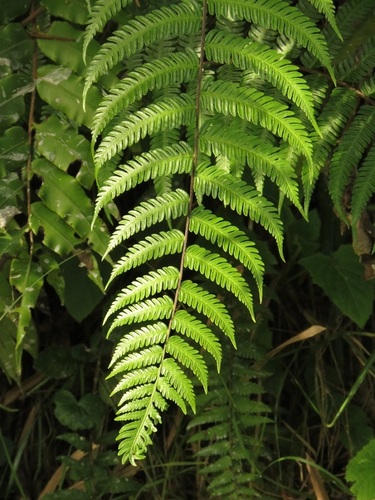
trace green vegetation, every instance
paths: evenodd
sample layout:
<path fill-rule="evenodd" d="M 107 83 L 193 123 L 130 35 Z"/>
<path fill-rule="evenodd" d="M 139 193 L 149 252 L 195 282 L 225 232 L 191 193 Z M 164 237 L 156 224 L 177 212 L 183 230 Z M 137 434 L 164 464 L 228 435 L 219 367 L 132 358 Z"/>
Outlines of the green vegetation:
<path fill-rule="evenodd" d="M 374 499 L 374 305 L 375 79 L 374 0 L 61 0 L 12 0 L 0 12 L 0 412 L 0 490 L 3 499 L 68 499 L 347 498 Z"/>

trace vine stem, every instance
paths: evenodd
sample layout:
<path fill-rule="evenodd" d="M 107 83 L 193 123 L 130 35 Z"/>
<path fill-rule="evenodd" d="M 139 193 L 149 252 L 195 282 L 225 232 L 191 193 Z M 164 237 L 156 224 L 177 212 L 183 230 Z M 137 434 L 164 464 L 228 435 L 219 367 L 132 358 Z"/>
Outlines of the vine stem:
<path fill-rule="evenodd" d="M 179 301 L 179 295 L 182 283 L 184 271 L 184 265 L 187 247 L 190 223 L 194 202 L 194 182 L 199 159 L 199 139 L 201 116 L 201 91 L 204 66 L 205 29 L 206 25 L 207 11 L 207 0 L 203 0 L 202 11 L 201 37 L 200 44 L 200 55 L 197 82 L 196 99 L 196 114 L 194 138 L 193 163 L 190 176 L 189 197 L 189 201 L 188 210 L 185 223 L 184 238 L 181 254 L 179 273 L 179 277 L 175 292 L 171 315 L 168 326 L 167 340 L 170 334 L 172 322 L 178 307 Z"/>

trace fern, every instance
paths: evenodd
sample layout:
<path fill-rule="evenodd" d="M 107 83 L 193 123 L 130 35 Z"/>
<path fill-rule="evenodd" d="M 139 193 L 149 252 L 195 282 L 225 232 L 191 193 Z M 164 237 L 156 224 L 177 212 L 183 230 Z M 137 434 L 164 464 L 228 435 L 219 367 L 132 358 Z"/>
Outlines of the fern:
<path fill-rule="evenodd" d="M 205 44 L 205 48 L 207 57 L 216 62 L 229 64 L 230 63 L 244 70 L 252 70 L 258 73 L 271 83 L 303 110 L 313 125 L 317 127 L 314 115 L 312 100 L 312 96 L 306 83 L 298 71 L 298 68 L 285 59 L 280 59 L 279 55 L 276 51 L 269 49 L 264 45 L 218 31 L 212 30 L 208 35 Z"/>
<path fill-rule="evenodd" d="M 334 80 L 334 75 L 326 42 L 323 36 L 309 18 L 303 15 L 299 9 L 291 6 L 286 2 L 278 0 L 209 0 L 208 5 L 211 13 L 234 16 L 245 19 L 250 22 L 254 22 L 261 25 L 266 28 L 274 30 L 287 36 L 308 49 L 328 70 Z"/>
<path fill-rule="evenodd" d="M 249 367 L 249 362 L 253 356 L 252 347 L 247 342 L 247 347 L 242 352 L 232 353 L 227 349 L 224 354 L 225 363 L 220 377 L 215 378 L 208 396 L 200 395 L 197 399 L 199 414 L 190 421 L 188 428 L 194 432 L 190 440 L 196 450 L 196 458 L 201 461 L 200 474 L 206 477 L 208 482 L 207 491 L 210 496 L 223 498 L 254 498 L 258 496 L 254 484 L 259 478 L 259 472 L 256 465 L 257 447 L 256 433 L 259 428 L 266 425 L 270 421 L 267 415 L 269 408 L 258 400 L 264 390 L 254 376 L 262 377 L 266 374 L 253 372 Z"/>
<path fill-rule="evenodd" d="M 116 330 L 119 340 L 112 356 L 110 376 L 119 380 L 112 394 L 119 394 L 117 419 L 123 423 L 119 433 L 119 453 L 133 464 L 144 457 L 163 412 L 172 401 L 184 412 L 196 410 L 196 395 L 199 385 L 210 399 L 213 371 L 221 369 L 223 348 L 237 343 L 231 303 L 250 323 L 256 319 L 256 306 L 248 279 L 252 278 L 262 300 L 264 266 L 262 255 L 252 240 L 252 232 L 266 231 L 275 239 L 279 254 L 283 258 L 283 228 L 279 213 L 284 197 L 302 212 L 298 178 L 299 168 L 303 162 L 303 183 L 306 194 L 331 151 L 351 106 L 337 112 L 339 117 L 330 128 L 320 107 L 328 85 L 315 89 L 300 69 L 279 52 L 277 42 L 304 48 L 334 76 L 325 38 L 311 19 L 297 8 L 279 0 L 236 0 L 178 1 L 166 7 L 145 5 L 140 16 L 132 16 L 129 1 L 99 2 L 93 8 L 85 38 L 84 49 L 111 18 L 124 6 L 128 20 L 109 36 L 87 67 L 84 94 L 100 80 L 105 94 L 95 114 L 92 127 L 96 174 L 100 185 L 94 217 L 116 201 L 122 213 L 105 252 L 117 256 L 108 282 L 113 290 L 120 279 L 122 284 L 107 312 L 108 336 Z M 211 444 L 204 453 L 211 457 L 216 451 L 229 456 L 209 464 L 205 473 L 220 476 L 213 478 L 208 490 L 220 495 L 232 492 L 225 469 L 242 470 L 237 482 L 238 491 L 249 494 L 254 475 L 246 463 L 249 440 L 243 441 L 236 459 L 231 450 L 240 443 L 239 436 L 254 425 L 265 424 L 267 407 L 251 396 L 262 393 L 259 385 L 247 378 L 255 375 L 244 364 L 240 354 L 233 357 L 233 399 L 230 416 L 224 406 L 214 404 L 206 414 L 197 415 L 191 426 L 217 422 L 207 432 L 218 438 L 219 427 L 225 430 L 228 440 Z M 332 0 L 311 0 L 312 4 L 337 31 Z M 117 74 L 121 79 L 108 89 L 102 76 L 121 67 Z M 217 389 L 223 401 L 228 401 L 228 392 Z M 280 193 L 277 211 L 272 192 Z M 236 381 L 246 380 L 246 387 L 240 387 Z M 366 163 L 360 177 L 368 174 Z"/>
<path fill-rule="evenodd" d="M 343 220 L 346 220 L 346 213 L 342 203 L 344 191 L 349 182 L 351 173 L 362 157 L 366 148 L 372 140 L 375 133 L 375 109 L 371 106 L 365 106 L 361 107 L 348 130 L 346 130 L 337 149 L 333 155 L 330 173 L 330 192 L 337 211 Z M 357 181 L 357 189 L 359 184 Z"/>
<path fill-rule="evenodd" d="M 87 72 L 83 94 L 85 98 L 90 87 L 101 76 L 123 59 L 132 55 L 140 51 L 145 45 L 149 45 L 158 40 L 173 36 L 177 36 L 183 33 L 193 33 L 200 30 L 200 24 L 199 11 L 196 3 L 192 0 L 189 4 L 173 5 L 169 7 L 163 7 L 148 14 L 129 21 L 129 24 L 114 33 L 103 46 L 99 52 L 90 63 Z"/>

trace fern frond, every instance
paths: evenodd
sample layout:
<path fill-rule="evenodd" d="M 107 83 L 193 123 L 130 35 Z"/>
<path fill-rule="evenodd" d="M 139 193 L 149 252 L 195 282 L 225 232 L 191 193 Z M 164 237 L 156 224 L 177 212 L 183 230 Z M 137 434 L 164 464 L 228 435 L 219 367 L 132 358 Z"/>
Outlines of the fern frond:
<path fill-rule="evenodd" d="M 208 155 L 214 154 L 217 156 L 221 154 L 236 160 L 243 166 L 247 163 L 254 176 L 257 175 L 267 175 L 276 183 L 278 187 L 297 208 L 301 209 L 299 198 L 298 185 L 296 181 L 296 174 L 291 163 L 279 149 L 266 141 L 245 133 L 240 124 L 233 123 L 228 126 L 221 119 L 216 119 L 215 122 L 211 121 L 206 122 L 200 133 L 200 141 L 201 151 Z"/>
<path fill-rule="evenodd" d="M 129 371 L 142 368 L 147 366 L 159 364 L 163 358 L 163 348 L 159 345 L 153 345 L 137 352 L 133 352 L 128 355 L 115 364 L 107 378 L 110 378 L 119 374 Z M 124 411 L 123 407 L 121 411 Z"/>
<path fill-rule="evenodd" d="M 143 16 L 139 16 L 129 22 L 122 28 L 116 31 L 107 41 L 92 60 L 87 69 L 83 94 L 85 98 L 89 89 L 100 77 L 111 69 L 120 61 L 131 56 L 142 49 L 145 45 L 149 45 L 158 40 L 162 40 L 168 37 L 178 36 L 184 33 L 189 34 L 199 32 L 201 25 L 200 13 L 201 10 L 194 0 L 188 3 L 184 3 L 167 7 L 162 7 L 151 12 Z"/>
<path fill-rule="evenodd" d="M 95 157 L 96 169 L 98 169 L 108 160 L 118 153 L 149 135 L 165 129 L 172 129 L 182 125 L 187 125 L 193 121 L 195 112 L 195 103 L 192 97 L 185 94 L 171 98 L 165 98 L 134 113 L 113 128 L 100 144 L 96 152 Z"/>
<path fill-rule="evenodd" d="M 169 56 L 154 60 L 129 73 L 119 84 L 110 90 L 109 94 L 104 97 L 97 111 L 93 120 L 92 131 L 92 140 L 95 144 L 96 139 L 113 117 L 117 115 L 135 101 L 140 99 L 151 90 L 164 88 L 172 84 L 191 81 L 196 77 L 198 69 L 198 61 L 197 56 L 192 50 L 188 50 L 184 53 L 169 54 Z"/>
<path fill-rule="evenodd" d="M 329 190 L 332 200 L 339 215 L 343 220 L 347 222 L 347 215 L 342 205 L 344 191 L 349 182 L 354 169 L 359 163 L 366 148 L 371 142 L 375 134 L 375 110 L 373 106 L 367 105 L 363 105 L 359 110 L 354 119 L 350 127 L 344 133 L 332 158 L 330 169 L 329 186 Z"/>
<path fill-rule="evenodd" d="M 110 367 L 122 357 L 128 354 L 129 352 L 156 344 L 165 342 L 167 335 L 167 327 L 165 323 L 161 322 L 151 324 L 129 333 L 122 337 L 118 344 L 116 346 L 111 359 Z"/>
<path fill-rule="evenodd" d="M 264 267 L 263 262 L 255 245 L 247 236 L 243 231 L 241 231 L 235 226 L 215 215 L 210 211 L 201 206 L 199 206 L 192 211 L 189 229 L 195 234 L 199 234 L 208 240 L 217 245 L 234 257 L 251 272 L 257 284 L 261 302 L 262 294 Z"/>
<path fill-rule="evenodd" d="M 154 366 L 149 366 L 151 367 L 146 367 L 141 370 L 135 370 L 122 376 L 120 381 L 116 385 L 111 394 L 113 395 L 119 392 L 124 392 L 132 388 L 146 384 L 155 382 L 159 373 L 158 367 Z M 120 402 L 121 405 L 121 399 Z"/>
<path fill-rule="evenodd" d="M 287 106 L 280 103 L 271 97 L 251 88 L 241 87 L 233 83 L 221 81 L 214 81 L 207 79 L 202 89 L 202 104 L 204 108 L 212 113 L 221 113 L 227 116 L 239 117 L 257 125 L 259 124 L 291 144 L 298 152 L 302 154 L 311 162 L 312 148 L 311 142 L 302 123 Z"/>
<path fill-rule="evenodd" d="M 193 385 L 191 381 L 180 367 L 173 358 L 165 358 L 161 366 L 161 373 L 168 381 L 171 386 L 181 395 L 183 399 L 187 401 L 195 414 L 196 407 L 195 400 L 195 396 L 193 388 Z"/>
<path fill-rule="evenodd" d="M 335 6 L 332 0 L 308 0 L 319 12 L 323 14 L 340 40 L 344 40 L 337 25 L 335 14 Z"/>
<path fill-rule="evenodd" d="M 247 21 L 256 23 L 268 29 L 272 29 L 289 37 L 296 41 L 314 55 L 328 70 L 334 81 L 334 76 L 326 41 L 318 28 L 298 9 L 281 0 L 208 0 L 208 7 L 211 14 L 224 15 L 229 15 L 235 18 L 246 19 Z"/>
<path fill-rule="evenodd" d="M 186 311 L 182 310 L 178 310 L 172 320 L 172 327 L 176 332 L 192 339 L 200 346 L 204 348 L 214 359 L 216 361 L 217 369 L 219 372 L 222 356 L 221 346 L 219 341 L 210 328 L 205 325 L 195 317 Z"/>
<path fill-rule="evenodd" d="M 110 315 L 132 303 L 137 302 L 156 294 L 162 291 L 175 289 L 177 285 L 179 276 L 179 269 L 169 266 L 157 270 L 136 279 L 118 294 L 107 313 L 103 321 L 105 323 Z"/>
<path fill-rule="evenodd" d="M 357 104 L 357 97 L 353 91 L 345 88 L 335 88 L 332 92 L 317 120 L 321 131 L 323 135 L 323 138 L 318 137 L 316 133 L 312 133 L 312 137 L 314 145 L 313 160 L 314 167 L 312 171 L 309 165 L 305 163 L 302 169 L 302 179 L 305 196 L 305 211 L 307 213 L 315 182 L 318 177 L 321 170 L 330 157 L 331 152 L 343 129 L 356 108 Z"/>
<path fill-rule="evenodd" d="M 180 253 L 182 249 L 184 237 L 183 233 L 176 229 L 174 229 L 166 232 L 162 231 L 160 233 L 147 236 L 145 239 L 134 245 L 129 249 L 125 256 L 120 259 L 113 268 L 112 272 L 107 284 L 107 288 L 112 281 L 112 280 L 118 276 L 125 273 L 131 269 L 139 266 L 151 260 L 157 259 L 165 255 Z"/>
<path fill-rule="evenodd" d="M 169 296 L 165 295 L 157 298 L 146 299 L 146 300 L 129 306 L 124 310 L 118 314 L 116 318 L 112 323 L 108 331 L 107 336 L 109 336 L 114 329 L 120 326 L 136 322 L 153 321 L 169 318 L 172 312 L 173 302 Z"/>
<path fill-rule="evenodd" d="M 247 308 L 254 322 L 255 321 L 252 298 L 252 294 L 248 285 L 238 270 L 229 264 L 225 259 L 218 255 L 196 245 L 192 245 L 187 249 L 184 262 L 185 267 L 198 272 L 221 287 L 233 293 Z"/>
<path fill-rule="evenodd" d="M 133 1 L 131 0 L 98 0 L 92 7 L 88 23 L 86 27 L 83 46 L 83 59 L 86 64 L 86 55 L 88 46 L 98 32 L 102 30 L 107 22 L 125 7 Z"/>
<path fill-rule="evenodd" d="M 259 43 L 217 30 L 211 30 L 207 36 L 205 44 L 205 50 L 208 58 L 216 62 L 221 63 L 231 64 L 244 70 L 250 70 L 254 71 L 274 85 L 277 88 L 295 104 L 303 110 L 315 129 L 319 132 L 314 115 L 313 101 L 311 92 L 297 66 L 293 65 L 286 59 L 281 59 L 279 53 L 263 44 Z"/>
<path fill-rule="evenodd" d="M 227 310 L 223 304 L 216 296 L 210 293 L 197 284 L 189 280 L 184 280 L 181 286 L 179 296 L 179 301 L 183 304 L 189 306 L 200 313 L 203 313 L 213 324 L 217 325 L 230 340 L 235 347 L 234 324 Z"/>
<path fill-rule="evenodd" d="M 215 167 L 200 168 L 195 179 L 194 189 L 199 196 L 206 195 L 218 198 L 223 202 L 225 206 L 229 205 L 233 210 L 240 214 L 250 217 L 253 221 L 258 222 L 275 238 L 281 257 L 283 254 L 282 248 L 283 238 L 282 223 L 278 215 L 275 207 L 258 192 L 243 181 L 225 173 L 219 173 Z"/>
<path fill-rule="evenodd" d="M 208 384 L 208 370 L 202 356 L 198 351 L 177 335 L 174 335 L 169 338 L 165 348 L 167 353 L 171 355 L 173 358 L 178 360 L 182 365 L 191 370 L 203 386 L 205 392 L 207 392 Z"/>
<path fill-rule="evenodd" d="M 352 194 L 351 212 L 352 218 L 352 226 L 355 227 L 362 213 L 374 192 L 375 192 L 375 146 L 373 145 L 367 155 L 357 174 L 353 187 Z"/>
<path fill-rule="evenodd" d="M 183 189 L 177 189 L 176 191 L 170 192 L 144 202 L 134 209 L 129 211 L 127 215 L 125 215 L 112 235 L 106 252 L 105 257 L 109 252 L 123 241 L 128 239 L 132 235 L 166 219 L 173 219 L 187 214 L 189 200 L 189 196 Z"/>
<path fill-rule="evenodd" d="M 189 173 L 192 168 L 192 162 L 193 154 L 192 150 L 188 144 L 182 142 L 160 149 L 155 149 L 136 157 L 125 164 L 120 166 L 106 182 L 102 185 L 97 197 L 94 215 L 94 220 L 98 215 L 99 211 L 116 197 L 141 183 L 155 178 L 159 176 L 180 173 Z"/>

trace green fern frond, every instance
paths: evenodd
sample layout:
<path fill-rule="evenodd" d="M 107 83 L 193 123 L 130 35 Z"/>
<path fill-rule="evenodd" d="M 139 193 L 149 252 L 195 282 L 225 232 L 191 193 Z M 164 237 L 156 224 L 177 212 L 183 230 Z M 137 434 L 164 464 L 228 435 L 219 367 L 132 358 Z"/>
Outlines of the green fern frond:
<path fill-rule="evenodd" d="M 360 90 L 365 96 L 369 96 L 370 97 L 375 95 L 375 76 L 373 75 L 365 80 L 360 86 Z"/>
<path fill-rule="evenodd" d="M 98 32 L 102 30 L 107 22 L 125 7 L 133 1 L 131 0 L 98 0 L 92 7 L 88 23 L 86 27 L 83 46 L 83 59 L 86 64 L 86 55 L 88 46 Z"/>
<path fill-rule="evenodd" d="M 198 451 L 195 456 L 202 459 L 202 467 L 199 472 L 207 478 L 207 489 L 213 496 L 223 498 L 231 498 L 239 496 L 245 498 L 256 498 L 256 493 L 252 486 L 257 477 L 256 456 L 261 453 L 256 435 L 270 421 L 266 414 L 271 410 L 265 404 L 259 401 L 259 397 L 264 391 L 255 378 L 258 374 L 249 369 L 248 351 L 251 347 L 248 338 L 246 343 L 241 345 L 247 347 L 234 353 L 226 349 L 224 353 L 224 360 L 221 377 L 210 378 L 211 383 L 208 395 L 202 394 L 197 395 L 197 413 L 187 426 L 192 435 L 188 442 L 194 443 Z"/>
<path fill-rule="evenodd" d="M 344 40 L 337 25 L 335 14 L 335 6 L 332 0 L 308 0 L 319 12 L 323 14 L 330 24 L 333 30 L 336 34 L 339 39 Z"/>
<path fill-rule="evenodd" d="M 182 94 L 176 97 L 163 99 L 140 110 L 134 113 L 113 128 L 109 134 L 104 138 L 97 150 L 95 156 L 96 169 L 99 169 L 104 163 L 118 153 L 136 143 L 148 135 L 153 134 L 165 129 L 172 129 L 182 125 L 186 125 L 190 123 L 194 120 L 195 108 L 195 103 L 191 96 Z"/>
<path fill-rule="evenodd" d="M 194 189 L 199 196 L 206 195 L 218 198 L 223 202 L 225 206 L 229 205 L 233 210 L 240 214 L 250 217 L 253 221 L 258 222 L 275 238 L 281 256 L 283 256 L 282 244 L 283 242 L 283 236 L 282 223 L 277 213 L 276 208 L 257 191 L 245 183 L 245 182 L 225 173 L 219 173 L 215 167 L 200 168 L 195 179 Z"/>
<path fill-rule="evenodd" d="M 134 158 L 133 160 L 129 160 L 125 165 L 121 165 L 105 183 L 101 187 L 97 197 L 94 215 L 94 221 L 98 215 L 99 211 L 120 194 L 133 188 L 142 182 L 146 182 L 150 179 L 154 179 L 159 176 L 168 175 L 179 173 L 189 173 L 192 168 L 192 162 L 193 154 L 192 150 L 188 144 L 182 142 L 160 149 L 152 150 Z"/>
<path fill-rule="evenodd" d="M 171 386 L 188 402 L 194 413 L 196 408 L 195 397 L 193 386 L 191 381 L 180 367 L 173 358 L 165 358 L 161 366 L 161 375 L 166 378 Z"/>
<path fill-rule="evenodd" d="M 264 264 L 254 243 L 249 239 L 245 233 L 227 221 L 215 215 L 210 211 L 201 206 L 199 206 L 192 211 L 189 229 L 195 234 L 199 234 L 208 240 L 217 245 L 234 257 L 251 272 L 257 284 L 261 302 L 262 300 L 262 292 L 263 284 Z"/>
<path fill-rule="evenodd" d="M 214 154 L 217 156 L 221 154 L 229 158 L 234 159 L 242 165 L 247 164 L 254 175 L 266 175 L 270 177 L 272 181 L 276 183 L 278 187 L 296 207 L 302 210 L 299 198 L 299 193 L 298 184 L 296 180 L 296 174 L 291 163 L 285 156 L 280 149 L 275 147 L 263 139 L 245 133 L 242 128 L 242 124 L 233 123 L 228 126 L 224 122 L 224 120 L 216 119 L 215 122 L 211 121 L 207 121 L 203 127 L 199 137 L 200 141 L 201 151 L 208 155 Z"/>
<path fill-rule="evenodd" d="M 293 39 L 308 50 L 327 68 L 333 80 L 335 81 L 333 69 L 331 63 L 326 41 L 318 28 L 298 9 L 281 0 L 208 0 L 208 7 L 211 14 L 231 16 L 235 18 L 245 19 L 249 22 L 254 22 L 268 29 L 272 29 Z"/>
<path fill-rule="evenodd" d="M 271 97 L 251 88 L 241 87 L 233 83 L 208 79 L 203 86 L 201 98 L 203 107 L 211 113 L 221 113 L 227 116 L 239 117 L 257 125 L 259 124 L 291 144 L 298 152 L 302 154 L 311 162 L 312 148 L 311 142 L 302 123 L 287 106 L 280 103 Z"/>
<path fill-rule="evenodd" d="M 252 294 L 248 285 L 238 270 L 229 264 L 225 259 L 218 255 L 196 245 L 192 245 L 187 249 L 184 262 L 185 267 L 198 272 L 221 287 L 233 293 L 247 308 L 254 322 L 255 320 L 253 306 Z"/>
<path fill-rule="evenodd" d="M 145 367 L 158 364 L 162 361 L 163 357 L 163 348 L 159 345 L 153 345 L 137 352 L 133 352 L 128 355 L 115 364 L 107 378 L 110 378 L 119 374 L 121 374 L 127 371 L 144 368 Z M 125 410 L 122 408 L 122 412 Z"/>
<path fill-rule="evenodd" d="M 114 329 L 118 327 L 136 322 L 153 321 L 169 318 L 172 312 L 173 302 L 169 296 L 165 295 L 157 298 L 146 299 L 146 300 L 129 306 L 117 315 L 116 319 L 112 323 L 108 331 L 107 336 L 109 336 Z"/>
<path fill-rule="evenodd" d="M 169 266 L 157 270 L 136 279 L 118 294 L 107 313 L 103 322 L 105 323 L 110 315 L 132 303 L 137 302 L 156 294 L 162 291 L 175 289 L 177 285 L 179 276 L 179 269 Z"/>
<path fill-rule="evenodd" d="M 116 346 L 111 359 L 110 367 L 120 359 L 132 351 L 153 345 L 154 344 L 164 343 L 167 337 L 167 327 L 165 323 L 161 322 L 157 322 L 143 327 L 137 330 L 131 332 L 122 337 L 118 344 Z"/>
<path fill-rule="evenodd" d="M 180 288 L 179 299 L 180 303 L 189 306 L 200 313 L 202 313 L 214 324 L 218 326 L 221 330 L 231 341 L 235 347 L 234 324 L 227 310 L 220 300 L 214 295 L 205 290 L 197 284 L 189 280 L 184 280 Z"/>
<path fill-rule="evenodd" d="M 145 263 L 163 256 L 182 252 L 184 237 L 182 232 L 176 229 L 165 232 L 163 230 L 159 233 L 148 236 L 143 240 L 130 247 L 128 251 L 116 264 L 113 268 L 112 272 L 107 284 L 107 288 L 114 278 L 125 273 L 131 269 L 140 266 Z"/>
<path fill-rule="evenodd" d="M 352 220 L 352 226 L 355 227 L 362 213 L 374 192 L 375 192 L 375 146 L 373 145 L 367 155 L 357 174 L 353 187 L 352 194 L 351 212 Z"/>
<path fill-rule="evenodd" d="M 170 192 L 144 202 L 134 209 L 129 211 L 120 222 L 114 233 L 112 234 L 105 256 L 124 240 L 126 240 L 134 234 L 164 220 L 173 219 L 187 214 L 189 201 L 189 196 L 183 189 L 177 189 L 176 191 Z"/>
<path fill-rule="evenodd" d="M 305 196 L 305 211 L 307 213 L 314 186 L 320 172 L 326 163 L 330 158 L 330 154 L 347 122 L 354 112 L 357 106 L 357 95 L 351 90 L 343 88 L 335 88 L 332 92 L 317 120 L 321 131 L 323 135 L 323 138 L 318 137 L 316 133 L 312 133 L 312 137 L 314 145 L 313 160 L 314 167 L 313 172 L 307 163 L 304 164 L 302 170 L 302 179 Z"/>
<path fill-rule="evenodd" d="M 375 37 L 371 36 L 366 39 L 366 40 L 353 54 L 351 51 L 348 57 L 342 56 L 335 66 L 335 69 L 338 79 L 348 82 L 356 83 L 360 83 L 368 76 L 372 75 L 375 64 Z"/>
<path fill-rule="evenodd" d="M 364 153 L 366 148 L 371 142 L 375 134 L 375 110 L 373 106 L 367 105 L 363 105 L 359 110 L 354 119 L 350 127 L 344 133 L 332 158 L 330 169 L 329 188 L 330 194 L 339 216 L 347 223 L 347 215 L 342 204 L 344 191 L 350 180 L 353 171 L 360 161 Z"/>
<path fill-rule="evenodd" d="M 263 44 L 259 43 L 217 30 L 211 30 L 207 36 L 205 44 L 205 50 L 208 58 L 216 62 L 221 63 L 231 64 L 244 70 L 250 70 L 254 71 L 274 85 L 277 88 L 295 104 L 303 110 L 315 129 L 319 132 L 314 115 L 313 101 L 311 92 L 302 75 L 298 70 L 297 66 L 293 65 L 287 59 L 281 59 L 279 53 Z"/>
<path fill-rule="evenodd" d="M 198 71 L 198 61 L 197 56 L 192 50 L 188 50 L 184 53 L 169 54 L 169 56 L 154 60 L 129 73 L 118 85 L 111 89 L 109 94 L 104 97 L 97 111 L 93 120 L 92 131 L 92 140 L 95 144 L 96 139 L 113 117 L 117 115 L 135 101 L 140 99 L 151 90 L 164 88 L 172 84 L 191 81 L 195 79 Z"/>
<path fill-rule="evenodd" d="M 135 388 L 142 385 L 152 383 L 156 380 L 159 373 L 158 367 L 154 366 L 149 366 L 151 367 L 146 367 L 141 370 L 134 370 L 133 369 L 131 373 L 127 373 L 121 377 L 120 381 L 116 385 L 111 394 L 115 394 L 119 392 L 124 392 L 131 388 Z M 120 400 L 120 406 L 123 402 Z"/>
<path fill-rule="evenodd" d="M 194 340 L 198 345 L 203 347 L 214 359 L 216 361 L 217 369 L 219 372 L 222 356 L 221 346 L 218 338 L 214 334 L 212 330 L 195 317 L 186 311 L 182 310 L 178 310 L 174 316 L 171 325 L 173 330 Z"/>
<path fill-rule="evenodd" d="M 208 384 L 208 370 L 202 356 L 198 351 L 177 335 L 174 335 L 169 338 L 165 348 L 167 353 L 171 355 L 174 359 L 178 360 L 180 364 L 191 370 L 200 382 L 205 392 L 207 392 Z"/>
<path fill-rule="evenodd" d="M 200 9 L 198 5 L 193 0 L 188 3 L 184 3 L 156 9 L 146 15 L 137 17 L 129 22 L 122 28 L 116 31 L 101 48 L 96 56 L 91 61 L 87 69 L 83 94 L 85 98 L 89 89 L 100 77 L 111 69 L 120 61 L 131 56 L 142 49 L 146 45 L 150 45 L 158 40 L 162 40 L 168 37 L 178 36 L 184 33 L 189 34 L 199 32 L 201 26 Z"/>

